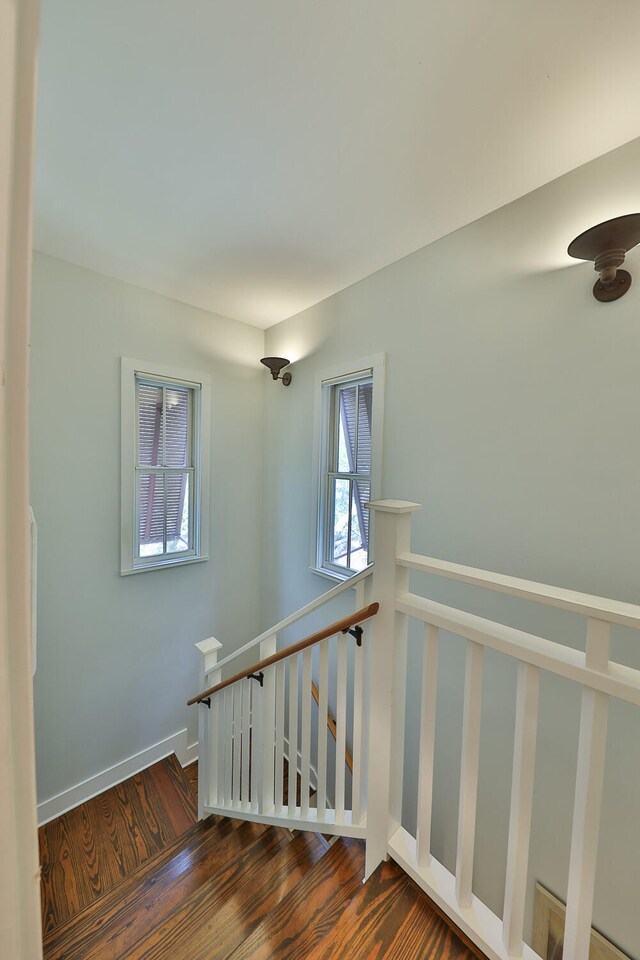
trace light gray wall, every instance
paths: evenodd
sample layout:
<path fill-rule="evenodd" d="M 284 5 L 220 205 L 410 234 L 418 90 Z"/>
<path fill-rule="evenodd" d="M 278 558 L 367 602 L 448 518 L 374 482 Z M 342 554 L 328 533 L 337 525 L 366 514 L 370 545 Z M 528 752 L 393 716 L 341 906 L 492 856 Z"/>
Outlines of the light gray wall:
<path fill-rule="evenodd" d="M 313 395 L 314 371 L 383 350 L 387 356 L 383 496 L 416 500 L 425 504 L 415 521 L 413 547 L 418 552 L 633 602 L 640 601 L 640 512 L 638 508 L 640 469 L 640 255 L 637 249 L 627 259 L 636 283 L 624 300 L 605 306 L 592 299 L 593 266 L 568 261 L 565 247 L 578 232 L 608 217 L 640 210 L 640 141 L 635 141 L 397 263 L 268 331 L 265 352 L 294 358 L 292 387 L 267 391 L 263 539 L 263 623 L 272 622 L 327 589 L 326 581 L 309 572 Z M 640 711 L 614 704 L 610 723 L 607 784 L 594 920 L 627 951 L 638 957 L 637 864 L 640 851 Z M 579 709 L 577 692 L 570 683 L 543 677 L 530 885 L 537 878 L 565 899 Z M 495 911 L 502 912 L 516 674 L 511 662 L 487 655 L 474 889 Z M 461 640 L 448 637 L 442 653 L 434 818 L 434 853 L 451 868 L 454 863 L 464 649 Z M 576 646 L 584 646 L 585 624 L 576 618 L 461 587 L 416 582 L 416 589 Z M 409 692 L 409 746 L 417 723 L 419 641 L 412 635 Z M 640 639 L 616 632 L 613 656 L 640 667 Z M 405 820 L 410 827 L 415 817 L 415 769 L 405 781 Z"/>
<path fill-rule="evenodd" d="M 263 347 L 263 332 L 45 256 L 35 255 L 31 371 L 31 498 L 39 528 L 38 668 L 35 679 L 36 740 L 39 800 L 45 800 L 188 726 L 190 744 L 197 739 L 197 709 L 185 707 L 199 676 L 194 642 L 215 634 L 229 652 L 259 631 L 259 574 L 261 520 L 262 404 L 264 373 L 258 363 Z M 212 376 L 212 428 L 210 561 L 123 577 L 119 576 L 120 479 L 120 357 L 124 355 L 201 371 Z"/>

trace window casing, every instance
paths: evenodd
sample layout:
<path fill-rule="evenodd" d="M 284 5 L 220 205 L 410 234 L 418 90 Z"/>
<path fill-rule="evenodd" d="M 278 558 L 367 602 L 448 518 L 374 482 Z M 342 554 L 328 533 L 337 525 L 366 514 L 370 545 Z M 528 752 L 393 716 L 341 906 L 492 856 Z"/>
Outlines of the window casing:
<path fill-rule="evenodd" d="M 207 559 L 208 453 L 210 391 L 209 383 L 192 375 L 122 358 L 122 519 L 121 574 Z"/>
<path fill-rule="evenodd" d="M 312 534 L 312 569 L 329 576 L 344 579 L 363 569 L 371 560 L 370 548 L 369 511 L 364 507 L 367 502 L 380 496 L 381 478 L 382 422 L 384 383 L 384 355 L 377 355 L 318 375 L 316 379 L 316 417 L 314 445 L 317 455 L 314 471 L 316 479 L 315 500 L 317 507 L 315 528 Z"/>

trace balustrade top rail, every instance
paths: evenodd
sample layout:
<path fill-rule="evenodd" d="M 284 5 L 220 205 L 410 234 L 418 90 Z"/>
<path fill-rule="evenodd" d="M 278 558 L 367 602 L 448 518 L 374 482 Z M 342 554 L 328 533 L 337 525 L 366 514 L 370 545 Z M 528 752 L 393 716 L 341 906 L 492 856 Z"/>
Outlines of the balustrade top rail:
<path fill-rule="evenodd" d="M 407 551 L 398 554 L 397 562 L 400 566 L 520 598 L 529 600 L 609 622 L 640 629 L 640 606 L 539 583 L 460 564 L 424 556 Z"/>
<path fill-rule="evenodd" d="M 231 685 L 283 660 L 341 632 L 345 632 L 363 621 L 372 618 L 378 611 L 379 605 L 376 601 L 340 620 L 335 622 L 292 645 L 258 662 L 247 669 L 209 688 L 188 701 L 186 705 L 193 705 L 202 701 Z"/>

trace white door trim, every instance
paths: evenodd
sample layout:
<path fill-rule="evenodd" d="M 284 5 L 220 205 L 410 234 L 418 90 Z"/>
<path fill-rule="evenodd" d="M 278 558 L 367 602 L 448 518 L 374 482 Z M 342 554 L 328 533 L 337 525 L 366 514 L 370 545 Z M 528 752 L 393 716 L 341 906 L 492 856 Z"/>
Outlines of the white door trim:
<path fill-rule="evenodd" d="M 36 77 L 39 18 L 39 0 L 0 0 L 0 465 L 0 680 L 0 822 L 4 825 L 0 833 L 0 926 L 3 954 L 22 960 L 38 960 L 42 955 L 40 928 L 39 869 L 37 843 L 30 614 L 30 551 L 28 497 L 28 361 L 32 233 L 32 194 Z"/>

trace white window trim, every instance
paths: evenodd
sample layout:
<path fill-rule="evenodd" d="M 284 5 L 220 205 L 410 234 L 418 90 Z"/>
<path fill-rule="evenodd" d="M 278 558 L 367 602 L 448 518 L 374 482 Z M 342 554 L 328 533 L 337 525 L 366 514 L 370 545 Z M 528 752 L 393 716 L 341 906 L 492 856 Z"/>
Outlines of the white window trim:
<path fill-rule="evenodd" d="M 211 378 L 199 372 L 188 371 L 165 364 L 160 364 L 121 357 L 121 547 L 120 572 L 122 576 L 205 561 L 209 559 L 209 508 L 211 436 Z M 201 388 L 196 399 L 199 406 L 195 420 L 200 426 L 194 433 L 194 468 L 199 479 L 194 500 L 195 511 L 194 530 L 198 530 L 196 554 L 181 558 L 165 558 L 136 565 L 134 561 L 134 538 L 136 509 L 134 471 L 136 455 L 136 407 L 135 376 L 137 372 L 149 377 L 179 381 L 191 384 L 199 384 Z"/>
<path fill-rule="evenodd" d="M 324 388 L 333 383 L 358 377 L 370 370 L 372 374 L 373 388 L 371 450 L 371 500 L 378 500 L 382 495 L 383 445 L 385 375 L 386 358 L 384 352 L 350 361 L 346 361 L 326 369 L 316 372 L 314 383 L 314 408 L 312 468 L 312 515 L 310 568 L 312 572 L 336 582 L 347 580 L 355 574 L 352 570 L 342 575 L 333 569 L 323 568 L 323 539 L 319 534 L 322 511 L 325 505 L 323 493 L 326 473 L 327 441 L 326 431 L 328 423 L 329 390 Z M 374 517 L 371 514 L 369 537 L 372 544 Z"/>

